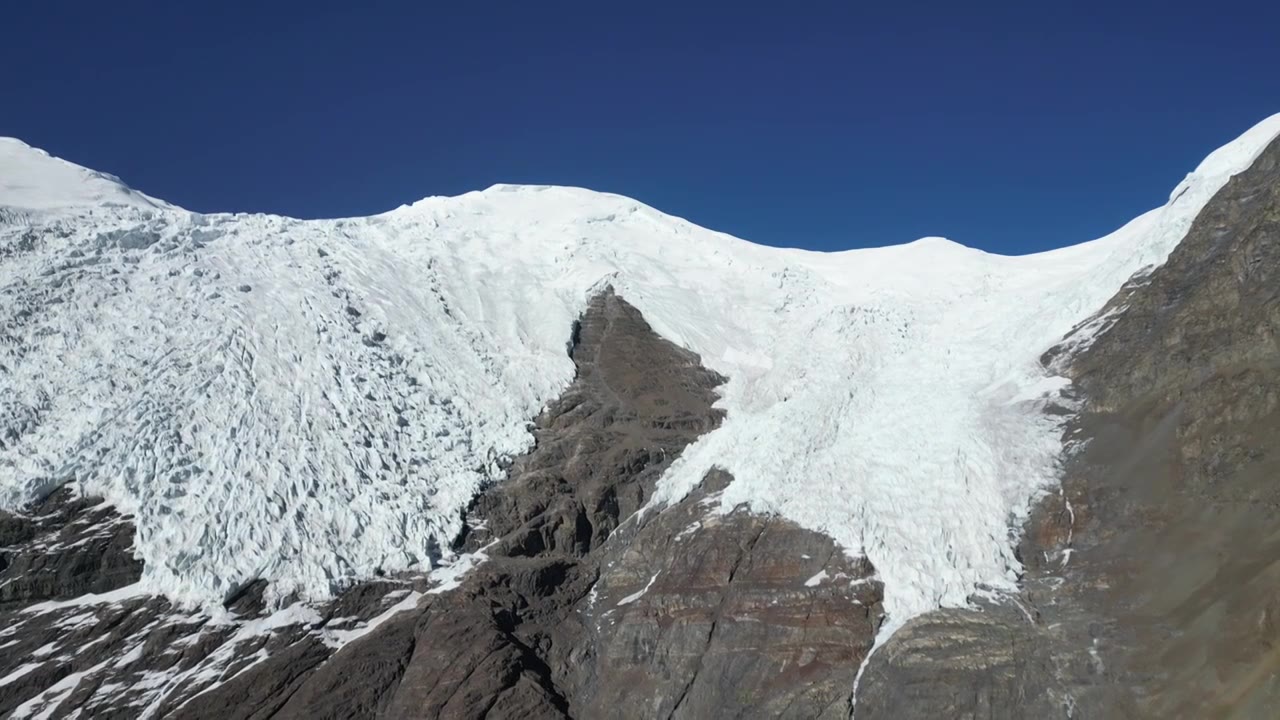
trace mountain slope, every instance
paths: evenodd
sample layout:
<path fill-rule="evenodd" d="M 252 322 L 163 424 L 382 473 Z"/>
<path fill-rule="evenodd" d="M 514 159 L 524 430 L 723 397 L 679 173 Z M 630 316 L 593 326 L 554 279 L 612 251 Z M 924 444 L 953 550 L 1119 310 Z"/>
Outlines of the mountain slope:
<path fill-rule="evenodd" d="M 1207 158 L 1160 207 L 1102 239 L 1050 253 L 1015 258 L 990 255 L 935 238 L 897 247 L 826 254 L 758 247 L 664 215 L 627 199 L 575 189 L 501 186 L 455 198 L 433 198 L 371 218 L 307 222 L 270 216 L 196 215 L 135 194 L 114 181 L 5 140 L 0 209 L 0 491 L 9 515 L 3 599 L 20 620 L 4 641 L 49 659 L 13 666 L 0 684 L 21 712 L 132 701 L 154 714 L 281 710 L 303 686 L 320 708 L 350 667 L 341 659 L 379 647 L 428 648 L 434 636 L 408 633 L 415 617 L 430 625 L 431 606 L 491 608 L 446 628 L 435 658 L 386 657 L 384 691 L 359 712 L 388 712 L 399 696 L 428 702 L 401 682 L 443 683 L 442 665 L 492 624 L 497 649 L 476 659 L 474 678 L 496 657 L 513 683 L 443 696 L 462 717 L 499 702 L 576 714 L 626 706 L 640 687 L 665 715 L 706 713 L 744 683 L 758 690 L 735 700 L 745 714 L 845 712 L 857 670 L 878 631 L 868 682 L 898 687 L 876 658 L 892 661 L 897 629 L 940 608 L 1017 608 L 1038 565 L 1016 549 L 1019 525 L 1040 520 L 1032 503 L 1058 488 L 1063 411 L 1084 402 L 1067 363 L 1041 364 L 1051 346 L 1063 358 L 1085 358 L 1129 318 L 1130 278 L 1154 278 L 1231 177 L 1251 167 L 1280 131 L 1278 115 Z M 528 423 L 584 379 L 576 348 L 593 305 L 616 293 L 645 325 L 615 342 L 634 343 L 651 329 L 723 379 L 715 420 L 638 465 L 607 465 L 607 494 L 567 468 L 568 485 L 522 482 L 523 467 L 555 444 Z M 62 629 L 86 621 L 105 646 L 82 657 L 65 646 Z M 798 667 L 819 692 L 805 701 L 762 680 Z M 120 564 L 120 534 L 76 534 L 102 523 L 135 530 L 136 565 Z M 155 648 L 178 638 L 194 649 L 157 670 Z M 680 565 L 686 530 L 714 562 Z M 597 462 L 606 440 L 550 462 Z M 803 627 L 796 638 L 754 636 L 746 627 Z M 761 650 L 748 667 L 714 659 L 745 647 Z M 821 595 L 822 633 L 796 609 Z M 49 548 L 81 548 L 64 561 L 36 561 Z M 113 520 L 93 515 L 97 496 L 118 513 Z M 1054 680 L 1056 699 L 1077 697 L 1069 682 Z M 93 585 L 97 566 L 115 568 L 108 585 Z M 75 599 L 86 587 L 110 589 L 109 597 Z M 610 600 L 606 611 L 587 601 L 587 587 Z M 22 510 L 57 487 L 66 488 L 35 509 Z M 676 403 L 666 390 L 643 402 Z"/>
<path fill-rule="evenodd" d="M 1071 377 L 1079 411 L 1065 428 L 1072 450 L 1065 455 L 1061 490 L 1039 501 L 1019 547 L 1026 568 L 1018 608 L 950 609 L 924 615 L 912 621 L 884 645 L 869 664 L 859 703 L 860 717 L 1055 716 L 1117 718 L 1271 718 L 1280 704 L 1279 625 L 1275 622 L 1280 581 L 1276 514 L 1276 448 L 1280 446 L 1280 303 L 1275 276 L 1280 258 L 1280 142 L 1272 142 L 1248 170 L 1234 177 L 1203 210 L 1165 265 L 1129 283 L 1102 311 L 1110 326 L 1084 347 L 1071 336 L 1044 360 Z"/>
<path fill-rule="evenodd" d="M 730 380 L 723 389 L 726 425 L 693 447 L 662 482 L 661 499 L 678 500 L 715 464 L 735 474 L 723 503 L 779 512 L 872 559 L 887 584 L 886 606 L 894 624 L 940 604 L 963 604 L 978 585 L 1009 589 L 1018 570 L 1006 528 L 1036 491 L 1051 484 L 1059 445 L 1054 424 L 1043 422 L 1034 400 L 1061 385 L 1035 362 L 1042 351 L 1104 303 L 1134 271 L 1163 261 L 1207 199 L 1280 129 L 1273 118 L 1206 160 L 1162 207 L 1100 241 L 1037 256 L 1001 258 L 940 241 L 830 255 L 764 248 L 700 229 L 619 197 L 569 189 L 502 187 L 454 198 L 434 198 L 370 219 L 304 222 L 269 216 L 208 216 L 135 205 L 47 212 L 6 226 L 0 279 L 5 309 L 0 484 L 11 508 L 71 479 L 136 516 L 144 591 L 214 605 L 254 578 L 267 579 L 275 594 L 323 598 L 352 579 L 429 565 L 460 529 L 459 510 L 532 440 L 524 425 L 572 380 L 567 332 L 592 293 L 608 282 L 639 309 L 660 334 L 696 352 Z M 42 196 L 85 197 L 76 184 L 60 177 Z M 21 208 L 26 191 L 0 201 Z"/>

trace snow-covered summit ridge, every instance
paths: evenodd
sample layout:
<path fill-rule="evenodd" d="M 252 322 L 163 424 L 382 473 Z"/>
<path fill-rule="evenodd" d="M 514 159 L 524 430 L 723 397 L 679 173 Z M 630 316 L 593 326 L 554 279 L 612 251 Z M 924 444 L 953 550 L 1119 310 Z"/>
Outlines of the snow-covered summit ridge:
<path fill-rule="evenodd" d="M 891 627 L 938 605 L 960 605 L 978 586 L 1011 587 L 1017 570 L 1009 529 L 1035 493 L 1052 483 L 1061 447 L 1057 428 L 1039 409 L 1065 380 L 1047 377 L 1037 361 L 1042 352 L 1095 312 L 1138 270 L 1163 262 L 1208 199 L 1280 132 L 1278 115 L 1213 154 L 1177 188 L 1171 201 L 1100 240 L 1037 255 L 1005 258 L 932 238 L 901 246 L 827 253 L 764 247 L 713 232 L 624 197 L 562 187 L 500 186 L 451 198 L 430 198 L 371 218 L 307 221 L 264 215 L 207 215 L 90 200 L 94 213 L 33 212 L 0 227 L 0 503 L 14 507 L 56 483 L 72 481 L 135 514 L 147 588 L 182 601 L 213 604 L 251 578 L 267 578 L 276 593 L 320 597 L 356 577 L 428 565 L 459 529 L 459 513 L 484 481 L 501 478 L 504 459 L 529 448 L 527 422 L 571 381 L 574 367 L 564 352 L 573 324 L 592 293 L 609 284 L 640 309 L 659 333 L 698 352 L 707 365 L 727 375 L 724 425 L 689 448 L 660 484 L 660 500 L 682 497 L 715 464 L 734 473 L 722 503 L 781 513 L 871 557 L 884 580 Z M 44 183 L 68 199 L 111 196 L 97 175 L 64 175 Z M 32 182 L 21 165 L 0 162 L 0 204 L 19 208 Z M 51 208 L 46 191 L 30 209 Z"/>
<path fill-rule="evenodd" d="M 0 136 L 0 207 L 31 211 L 40 211 L 101 206 L 122 206 L 153 209 L 170 208 L 167 204 L 133 190 L 114 176 L 90 170 L 53 156 L 42 150 L 34 148 L 15 138 Z"/>

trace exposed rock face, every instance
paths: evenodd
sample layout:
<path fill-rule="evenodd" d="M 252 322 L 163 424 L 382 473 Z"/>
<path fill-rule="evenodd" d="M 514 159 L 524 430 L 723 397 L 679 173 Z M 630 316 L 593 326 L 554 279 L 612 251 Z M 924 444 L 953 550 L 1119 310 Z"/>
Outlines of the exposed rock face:
<path fill-rule="evenodd" d="M 858 718 L 949 717 L 1201 718 L 1212 717 L 1274 718 L 1280 703 L 1280 525 L 1275 518 L 1280 490 L 1280 284 L 1280 142 L 1273 142 L 1250 169 L 1232 179 L 1206 207 L 1165 265 L 1126 286 L 1106 310 L 1121 310 L 1107 331 L 1074 357 L 1051 351 L 1044 359 L 1074 379 L 1083 407 L 1066 432 L 1075 449 L 1065 466 L 1062 492 L 1045 498 L 1029 521 L 1020 551 L 1027 570 L 1021 604 L 1028 614 L 1010 610 L 1014 600 L 985 612 L 949 610 L 916 619 L 874 654 L 859 694 Z"/>
<path fill-rule="evenodd" d="M 68 489 L 60 489 L 24 514 L 0 513 L 0 609 L 49 600 L 63 600 L 90 593 L 102 593 L 137 582 L 143 566 L 132 554 L 134 525 L 98 499 L 74 498 Z"/>
<path fill-rule="evenodd" d="M 581 668 L 569 677 L 580 699 L 574 708 L 576 717 L 729 717 L 846 718 L 849 712 L 854 680 L 880 621 L 881 588 L 865 560 L 852 560 L 829 539 L 780 519 L 755 515 L 740 509 L 725 515 L 707 514 L 708 502 L 731 478 L 715 471 L 685 500 L 662 513 L 644 517 L 625 543 L 613 545 L 595 592 L 576 618 L 586 624 L 584 638 L 569 658 Z"/>
<path fill-rule="evenodd" d="M 1248 171 L 1236 177 L 1200 215 L 1194 227 L 1166 265 L 1121 300 L 1126 307 L 1111 329 L 1069 367 L 1088 404 L 1074 431 L 1087 445 L 1068 467 L 1064 490 L 1075 515 L 1073 571 L 1064 587 L 1110 621 L 1111 637 L 1101 638 L 1099 652 L 1123 689 L 1116 705 L 1145 717 L 1274 717 L 1280 702 L 1280 629 L 1275 620 L 1280 603 L 1280 528 L 1276 514 L 1280 493 L 1280 307 L 1280 142 L 1273 143 Z"/>
<path fill-rule="evenodd" d="M 712 407 L 722 378 L 702 368 L 697 357 L 655 336 L 636 310 L 610 292 L 598 296 L 580 323 L 572 352 L 579 373 L 573 385 L 536 423 L 537 447 L 510 468 L 509 479 L 476 498 L 458 548 L 488 558 L 454 587 L 431 587 L 419 577 L 358 585 L 302 621 L 278 622 L 264 612 L 257 584 L 247 588 L 228 604 L 236 623 L 178 611 L 159 598 L 127 597 L 105 605 L 32 606 L 38 599 L 75 597 L 86 589 L 115 589 L 136 581 L 141 566 L 130 558 L 132 573 L 22 596 L 9 609 L 0 643 L 18 652 L 0 661 L 0 673 L 23 675 L 0 688 L 0 711 L 46 710 L 59 717 L 81 710 L 99 716 L 250 717 L 314 718 L 387 717 L 848 717 L 854 679 L 881 619 L 881 588 L 866 561 L 850 558 L 829 539 L 785 521 L 738 510 L 720 515 L 709 501 L 731 478 L 712 472 L 700 488 L 674 507 L 639 514 L 661 474 L 687 444 L 720 423 L 723 413 Z M 132 533 L 125 520 L 116 520 L 95 529 L 119 527 L 124 546 L 95 544 L 90 567 L 113 567 Z M 20 550 L 10 567 L 78 567 L 73 552 L 35 561 L 30 550 Z M 30 546 L 33 520 L 16 518 L 10 536 Z M 68 533 L 77 523 L 45 513 L 49 526 Z"/>
<path fill-rule="evenodd" d="M 1011 602 L 999 604 L 981 603 L 981 610 L 948 609 L 921 616 L 897 631 L 886 645 L 876 650 L 860 683 L 856 718 L 1049 718 L 1064 717 L 1064 709 L 1071 708 L 1067 696 L 1055 676 L 1051 642 L 1024 613 L 1028 610 Z"/>

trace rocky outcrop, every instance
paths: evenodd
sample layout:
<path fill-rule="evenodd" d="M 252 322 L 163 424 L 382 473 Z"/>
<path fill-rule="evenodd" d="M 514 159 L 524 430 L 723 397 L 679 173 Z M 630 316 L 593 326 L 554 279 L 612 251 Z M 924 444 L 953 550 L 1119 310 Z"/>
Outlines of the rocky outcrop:
<path fill-rule="evenodd" d="M 1280 525 L 1276 520 L 1280 467 L 1280 198 L 1280 142 L 1273 142 L 1249 170 L 1234 177 L 1209 203 L 1164 266 L 1131 282 L 1102 313 L 1113 311 L 1111 324 L 1091 343 L 1068 342 L 1044 360 L 1073 379 L 1081 408 L 1065 432 L 1072 451 L 1064 467 L 1062 487 L 1038 504 L 1019 548 L 1027 571 L 1022 596 L 981 611 L 947 610 L 916 619 L 875 652 L 859 693 L 858 718 L 950 717 L 963 718 L 1073 717 L 1078 718 L 1273 718 L 1280 703 Z"/>
<path fill-rule="evenodd" d="M 569 686 L 574 688 L 575 717 L 625 718 L 634 717 L 692 718 L 723 717 L 847 718 L 855 678 L 882 618 L 881 589 L 865 559 L 851 558 L 828 538 L 781 519 L 757 515 L 740 508 L 728 513 L 707 512 L 731 477 L 715 471 L 689 497 L 663 512 L 640 518 L 626 540 L 611 548 L 595 589 L 574 619 L 583 625 L 570 658 Z"/>
<path fill-rule="evenodd" d="M 1056 676 L 1054 644 L 1020 600 L 999 603 L 979 602 L 979 609 L 943 609 L 912 620 L 875 653 L 860 683 L 856 717 L 861 718 L 1045 718 L 1065 717 L 1072 709 L 1071 698 Z"/>
<path fill-rule="evenodd" d="M 142 565 L 133 555 L 132 548 L 135 529 L 132 523 L 98 498 L 76 498 L 69 489 L 63 487 L 24 513 L 0 513 L 0 610 L 44 601 L 69 599 L 89 593 L 102 593 L 134 583 L 141 577 Z"/>

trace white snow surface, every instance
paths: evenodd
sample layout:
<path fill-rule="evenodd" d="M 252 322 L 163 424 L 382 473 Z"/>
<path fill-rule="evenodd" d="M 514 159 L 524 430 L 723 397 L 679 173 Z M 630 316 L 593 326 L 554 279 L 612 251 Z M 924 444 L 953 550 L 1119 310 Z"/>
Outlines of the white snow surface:
<path fill-rule="evenodd" d="M 656 502 L 678 501 L 715 465 L 736 478 L 718 502 L 783 515 L 869 557 L 885 585 L 889 629 L 930 608 L 964 605 L 975 589 L 1011 589 L 1019 566 L 1013 555 L 1014 530 L 1036 494 L 1052 485 L 1062 447 L 1058 426 L 1041 408 L 1066 382 L 1046 375 L 1037 357 L 1102 306 L 1136 272 L 1162 263 L 1210 197 L 1280 132 L 1277 115 L 1211 155 L 1175 189 L 1170 201 L 1099 240 L 1036 255 L 1006 258 L 933 237 L 894 247 L 826 253 L 764 247 L 705 229 L 623 197 L 565 187 L 498 186 L 456 197 L 435 197 L 374 217 L 313 221 L 262 215 L 191 213 L 132 192 L 115 179 L 57 160 L 14 140 L 0 140 L 0 506 L 17 507 L 66 481 L 135 515 L 145 589 L 187 604 L 214 605 L 250 579 L 268 578 L 274 597 L 325 598 L 343 584 L 375 573 L 430 567 L 460 528 L 460 512 L 483 483 L 501 479 L 505 460 L 530 448 L 529 421 L 573 380 L 567 349 L 573 323 L 594 293 L 611 284 L 662 335 L 700 354 L 706 365 L 725 374 L 723 426 L 692 444 L 661 481 Z"/>
<path fill-rule="evenodd" d="M 126 186 L 117 177 L 93 171 L 52 156 L 17 139 L 0 137 L 0 211 L 7 207 L 22 210 L 44 211 L 72 207 L 116 206 L 142 208 L 172 208 L 167 204 L 137 192 Z"/>

